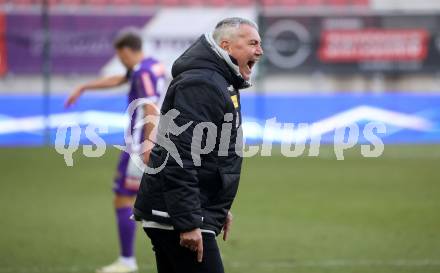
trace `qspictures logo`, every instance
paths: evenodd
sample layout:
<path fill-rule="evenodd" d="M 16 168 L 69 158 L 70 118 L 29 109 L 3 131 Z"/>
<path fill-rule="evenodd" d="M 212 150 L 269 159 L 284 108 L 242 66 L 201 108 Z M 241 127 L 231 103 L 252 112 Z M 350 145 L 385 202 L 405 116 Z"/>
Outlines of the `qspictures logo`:
<path fill-rule="evenodd" d="M 150 115 L 135 121 L 131 129 L 126 130 L 124 137 L 125 145 L 112 145 L 115 147 L 128 153 L 133 163 L 141 170 L 147 173 L 154 174 L 160 172 L 165 166 L 171 156 L 183 168 L 182 156 L 173 140 L 179 138 L 182 134 L 186 134 L 185 139 L 190 140 L 190 154 L 194 166 L 201 166 L 203 154 L 216 153 L 219 157 L 227 156 L 232 152 L 241 157 L 266 156 L 271 156 L 274 146 L 275 133 L 281 140 L 281 154 L 286 157 L 298 157 L 304 155 L 307 142 L 309 142 L 308 156 L 319 156 L 322 136 L 329 129 L 334 128 L 334 152 L 338 160 L 344 160 L 344 152 L 358 144 L 361 137 L 369 143 L 360 145 L 362 157 L 380 157 L 384 151 L 384 144 L 381 138 L 386 132 L 386 125 L 382 122 L 368 122 L 361 130 L 357 123 L 344 124 L 320 123 L 279 123 L 275 117 L 266 120 L 263 129 L 263 136 L 261 144 L 246 145 L 243 130 L 253 123 L 244 123 L 236 129 L 236 133 L 232 135 L 232 130 L 234 130 L 232 113 L 225 114 L 221 125 L 210 122 L 199 122 L 191 121 L 178 125 L 175 120 L 181 115 L 177 109 L 172 109 L 161 115 Z M 67 166 L 73 166 L 73 155 L 80 147 L 80 138 L 83 131 L 79 124 L 72 122 L 61 125 L 57 130 L 55 144 L 56 151 L 63 156 Z M 92 144 L 82 145 L 83 153 L 86 157 L 101 157 L 105 153 L 107 145 L 98 133 L 105 133 L 109 130 L 104 126 L 89 125 L 84 128 L 85 135 Z M 166 156 L 159 166 L 152 168 L 144 164 L 143 155 L 151 145 L 145 145 L 149 142 L 152 142 L 166 150 Z M 158 128 L 156 136 L 137 142 L 135 134 L 147 124 L 153 124 Z M 127 108 L 126 115 L 132 117 L 136 110 L 146 104 L 155 105 L 146 99 L 139 99 L 132 102 Z M 235 135 L 235 140 L 230 136 Z M 159 109 L 155 110 L 159 113 Z"/>

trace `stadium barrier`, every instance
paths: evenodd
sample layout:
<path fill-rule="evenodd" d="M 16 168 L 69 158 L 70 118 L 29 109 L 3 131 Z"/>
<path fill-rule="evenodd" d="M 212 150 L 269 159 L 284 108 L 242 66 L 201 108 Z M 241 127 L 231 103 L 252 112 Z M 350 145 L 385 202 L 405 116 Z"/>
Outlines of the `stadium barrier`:
<path fill-rule="evenodd" d="M 305 141 L 309 141 L 319 133 L 322 143 L 334 143 L 336 129 L 357 125 L 359 132 L 359 143 L 369 142 L 362 133 L 367 125 L 372 123 L 382 124 L 387 128 L 385 133 L 375 132 L 384 143 L 440 143 L 440 95 L 391 94 L 379 95 L 356 95 L 350 94 L 328 95 L 269 95 L 243 94 L 242 99 L 243 130 L 247 141 L 260 142 L 267 136 L 275 143 L 283 142 L 285 124 L 291 123 L 298 129 L 299 124 L 310 124 L 315 130 L 302 132 L 301 136 Z M 49 115 L 44 114 L 43 96 L 0 96 L 0 146 L 11 146 L 45 145 L 45 131 L 50 133 L 50 144 L 54 144 L 57 128 L 71 124 L 76 124 L 83 128 L 89 125 L 105 128 L 107 132 L 98 134 L 109 144 L 122 144 L 124 139 L 124 131 L 129 118 L 125 115 L 126 107 L 126 98 L 121 95 L 116 96 L 94 95 L 87 94 L 72 109 L 66 110 L 62 107 L 66 96 L 50 96 Z M 90 139 L 82 131 L 80 143 L 91 143 Z M 298 133 L 290 138 L 298 139 Z M 274 125 L 274 117 L 277 124 Z"/>

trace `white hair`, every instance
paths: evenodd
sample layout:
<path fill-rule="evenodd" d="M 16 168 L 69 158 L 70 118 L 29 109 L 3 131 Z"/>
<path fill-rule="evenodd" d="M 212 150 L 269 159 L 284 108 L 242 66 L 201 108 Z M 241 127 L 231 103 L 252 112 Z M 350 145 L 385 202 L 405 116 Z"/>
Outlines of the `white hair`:
<path fill-rule="evenodd" d="M 228 18 L 224 19 L 217 24 L 212 34 L 213 37 L 217 45 L 221 45 L 220 44 L 223 39 L 230 39 L 234 36 L 241 25 L 248 25 L 254 28 L 258 31 L 258 26 L 252 21 L 244 18 L 236 17 L 231 17 L 233 18 Z"/>

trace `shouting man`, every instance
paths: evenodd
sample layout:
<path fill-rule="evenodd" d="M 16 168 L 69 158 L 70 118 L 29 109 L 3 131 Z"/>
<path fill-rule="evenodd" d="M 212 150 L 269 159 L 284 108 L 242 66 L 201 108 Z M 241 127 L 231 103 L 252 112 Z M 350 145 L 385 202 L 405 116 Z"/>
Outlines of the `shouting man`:
<path fill-rule="evenodd" d="M 240 95 L 239 90 L 250 86 L 249 82 L 253 67 L 263 53 L 257 25 L 249 20 L 238 18 L 227 18 L 218 23 L 213 32 L 202 36 L 176 60 L 172 68 L 173 80 L 168 88 L 161 110 L 162 115 L 176 109 L 180 114 L 173 120 L 177 126 L 188 127 L 182 132 L 165 136 L 177 147 L 178 155 L 169 156 L 167 148 L 156 144 L 151 153 L 148 168 L 154 168 L 166 164 L 162 171 L 154 174 L 144 173 L 135 204 L 134 213 L 136 220 L 142 221 L 144 229 L 151 240 L 155 251 L 158 273 L 224 272 L 223 266 L 215 237 L 223 231 L 223 240 L 227 239 L 232 221 L 231 206 L 237 192 L 241 169 L 242 159 L 236 149 L 242 142 L 241 126 Z M 159 123 L 159 133 L 165 125 L 162 117 Z"/>

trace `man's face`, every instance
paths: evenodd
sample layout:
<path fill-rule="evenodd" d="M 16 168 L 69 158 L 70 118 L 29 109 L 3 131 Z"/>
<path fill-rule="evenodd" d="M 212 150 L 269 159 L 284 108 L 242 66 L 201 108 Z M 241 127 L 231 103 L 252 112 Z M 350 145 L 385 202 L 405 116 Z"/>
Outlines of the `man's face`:
<path fill-rule="evenodd" d="M 128 69 L 132 69 L 136 64 L 136 60 L 135 55 L 136 57 L 135 51 L 127 47 L 122 47 L 124 48 L 117 49 L 116 52 L 118 57 L 124 66 Z"/>
<path fill-rule="evenodd" d="M 249 80 L 252 72 L 252 68 L 253 68 L 255 64 L 263 54 L 263 51 L 261 45 L 261 39 L 256 29 L 251 26 L 244 24 L 243 23 L 237 31 L 235 36 L 229 41 L 223 44 L 223 48 L 233 57 L 237 60 L 239 68 L 240 73 L 245 80 Z"/>

